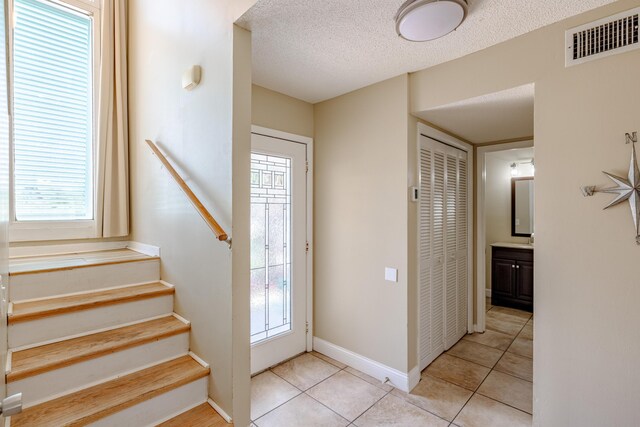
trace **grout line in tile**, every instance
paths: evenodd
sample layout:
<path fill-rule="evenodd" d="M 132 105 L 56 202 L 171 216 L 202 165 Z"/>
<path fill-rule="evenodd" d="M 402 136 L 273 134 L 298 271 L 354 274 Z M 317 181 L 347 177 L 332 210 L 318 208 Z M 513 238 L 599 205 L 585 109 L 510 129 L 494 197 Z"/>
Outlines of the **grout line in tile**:
<path fill-rule="evenodd" d="M 314 398 L 314 397 L 305 392 L 304 394 L 310 398 L 328 409 L 332 412 L 340 417 L 350 423 L 352 423 L 354 422 L 350 420 L 345 418 L 345 417 L 338 413 L 334 410 L 328 406 Z M 359 414 L 354 420 L 360 417 L 363 414 Z"/>
<path fill-rule="evenodd" d="M 375 385 L 370 383 L 359 377 L 346 371 L 344 372 L 372 386 L 384 391 L 386 393 L 373 404 L 364 411 L 357 416 L 351 423 L 352 423 L 360 417 L 372 407 L 389 394 L 393 391 L 393 389 L 388 391 L 381 389 Z M 337 372 L 329 377 L 321 381 L 312 387 L 307 390 L 308 391 L 337 374 Z M 317 401 L 314 397 L 310 395 L 305 391 L 304 394 L 306 394 L 313 399 Z M 327 406 L 324 403 L 323 406 Z M 342 418 L 345 418 L 339 414 Z M 329 408 L 334 412 L 333 409 Z M 318 402 L 322 404 L 322 402 Z"/>
<path fill-rule="evenodd" d="M 262 372 L 269 371 L 291 385 L 297 389 L 303 394 L 306 390 L 301 389 L 289 381 L 285 378 L 277 374 L 273 369 L 299 357 L 303 355 L 308 354 L 321 361 L 328 364 L 340 370 L 335 373 L 315 384 L 307 389 L 307 390 L 314 387 L 321 382 L 322 382 L 334 375 L 343 370 L 338 367 L 323 360 L 315 356 L 309 352 L 305 352 L 300 354 L 299 355 L 287 360 L 272 367 Z"/>
<path fill-rule="evenodd" d="M 261 418 L 273 411 L 284 405 L 303 394 L 309 397 L 315 401 L 326 407 L 334 413 L 347 421 L 350 421 L 344 417 L 322 403 L 317 400 L 307 393 L 308 391 L 332 377 L 347 368 L 342 369 L 332 364 L 330 364 L 339 370 L 333 374 L 310 387 L 306 390 L 302 390 L 276 373 L 272 369 L 274 368 L 269 368 L 269 372 L 270 371 L 279 378 L 283 379 L 286 382 L 295 388 L 300 392 L 295 396 L 262 415 L 258 418 Z M 318 359 L 326 363 L 330 363 L 321 359 L 316 357 Z M 275 367 L 281 364 L 274 366 Z"/>
<path fill-rule="evenodd" d="M 473 392 L 472 394 L 466 401 L 462 406 L 458 412 L 456 413 L 451 422 L 451 426 L 452 425 L 463 410 L 468 404 L 469 402 L 473 397 L 476 393 L 477 392 Z"/>
<path fill-rule="evenodd" d="M 467 340 L 464 341 L 468 342 L 486 347 L 490 349 L 497 350 L 503 352 L 503 353 L 508 350 L 502 350 L 499 348 L 494 347 L 481 343 L 473 341 Z M 452 346 L 451 349 L 466 337 L 468 335 L 465 335 L 462 339 Z M 470 335 L 474 335 L 472 334 L 467 334 Z M 511 342 L 509 346 L 512 344 Z M 449 351 L 448 349 L 447 352 Z"/>
<path fill-rule="evenodd" d="M 522 412 L 529 415 L 533 415 L 532 414 L 522 410 L 518 408 L 507 403 L 503 402 L 499 400 L 483 394 L 479 393 L 474 393 L 491 400 L 504 405 L 512 408 L 520 412 Z"/>
<path fill-rule="evenodd" d="M 364 411 L 355 418 L 351 423 L 355 425 L 355 421 L 356 421 L 365 414 L 383 399 L 389 395 L 394 390 L 389 390 L 391 391 L 386 391 L 384 395 L 371 405 Z"/>
<path fill-rule="evenodd" d="M 300 388 L 293 384 L 283 377 L 279 375 L 270 368 L 269 371 L 275 375 L 279 378 L 283 380 L 298 390 L 302 393 L 304 393 L 304 390 L 301 390 Z"/>
<path fill-rule="evenodd" d="M 312 350 L 311 352 L 306 352 L 309 354 L 331 365 L 340 370 L 344 370 L 349 366 L 343 363 L 342 364 L 346 366 L 342 367 L 341 367 L 330 362 L 326 360 L 320 358 L 314 355 L 313 352 L 315 352 L 331 359 L 330 357 L 321 353 L 316 350 Z M 336 361 L 336 362 L 341 363 L 341 362 Z"/>
<path fill-rule="evenodd" d="M 494 368 L 485 366 L 461 357 L 451 354 L 445 352 L 445 353 L 442 354 L 447 354 L 447 356 L 453 357 L 463 361 L 471 363 L 483 368 L 493 370 Z M 500 358 L 494 365 L 495 368 L 495 365 L 501 360 L 504 355 L 504 351 Z M 458 386 L 466 389 L 466 388 L 459 385 Z M 471 391 L 475 390 L 471 390 L 467 389 L 467 390 Z M 440 378 L 439 378 L 439 379 L 443 380 Z"/>
<path fill-rule="evenodd" d="M 253 423 L 257 425 L 256 421 L 261 418 L 274 411 L 280 407 L 286 404 L 292 400 L 298 397 L 302 394 L 304 394 L 304 392 L 299 392 L 299 393 L 292 397 L 286 401 L 277 406 L 265 413 L 261 415 L 255 420 L 252 421 Z"/>
<path fill-rule="evenodd" d="M 500 358 L 492 368 L 488 368 L 491 370 L 489 372 L 482 381 L 478 387 L 474 390 L 467 390 L 472 392 L 472 394 L 458 412 L 453 418 L 453 421 L 450 422 L 449 427 L 455 426 L 455 421 L 460 414 L 469 403 L 472 398 L 477 394 L 499 403 L 503 404 L 526 414 L 531 415 L 527 412 L 520 409 L 514 407 L 504 402 L 502 402 L 496 399 L 491 398 L 482 394 L 478 392 L 482 385 L 493 371 L 499 372 L 505 375 L 508 375 L 514 378 L 520 379 L 529 382 L 533 385 L 533 383 L 527 380 L 495 369 L 495 367 L 502 359 L 515 340 L 520 334 L 528 322 L 526 322 L 518 332 L 515 337 L 512 338 L 510 343 L 506 350 L 497 349 L 503 352 Z M 456 356 L 451 354 L 445 353 L 452 357 L 456 357 L 459 359 L 464 360 L 468 362 L 473 363 L 479 366 L 483 366 L 476 363 Z M 443 379 L 439 378 L 438 379 L 452 385 L 457 385 Z M 422 381 L 422 376 L 426 368 L 421 373 L 421 379 Z M 520 355 L 510 352 L 509 353 L 519 356 Z M 488 346 L 484 346 L 495 349 L 496 348 Z M 476 344 L 484 345 L 485 344 L 477 343 Z M 495 306 L 488 310 L 489 311 L 495 307 Z M 524 355 L 519 357 L 525 357 Z M 499 332 L 498 330 L 494 332 Z M 428 412 L 432 413 L 429 410 Z M 509 334 L 504 334 L 507 335 Z M 449 420 L 444 420 L 447 421 Z"/>
<path fill-rule="evenodd" d="M 501 351 L 502 353 L 499 359 L 494 364 L 492 367 L 488 367 L 484 365 L 480 365 L 479 363 L 463 358 L 447 352 L 443 353 L 450 356 L 455 357 L 462 360 L 473 363 L 479 366 L 493 370 L 497 364 L 502 358 L 503 357 L 506 350 L 501 350 L 497 348 L 484 345 L 485 344 L 475 343 L 472 341 L 467 341 L 469 342 L 480 345 L 495 350 Z"/>
<path fill-rule="evenodd" d="M 448 423 L 452 423 L 452 421 L 450 421 L 435 413 L 429 410 L 419 406 L 410 401 L 406 399 L 402 399 L 402 400 L 411 405 L 419 409 L 437 417 Z M 455 385 L 455 384 L 449 382 L 436 377 L 431 377 L 450 384 Z M 410 393 L 406 393 L 409 394 L 410 396 Z M 391 393 L 390 391 L 389 394 Z M 396 397 L 398 396 L 393 396 Z"/>

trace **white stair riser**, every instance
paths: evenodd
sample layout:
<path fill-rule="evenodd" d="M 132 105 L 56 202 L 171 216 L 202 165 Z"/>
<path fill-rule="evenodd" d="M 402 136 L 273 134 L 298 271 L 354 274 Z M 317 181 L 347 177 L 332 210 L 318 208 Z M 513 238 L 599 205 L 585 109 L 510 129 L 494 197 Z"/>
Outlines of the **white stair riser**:
<path fill-rule="evenodd" d="M 172 390 L 119 412 L 110 415 L 89 425 L 93 427 L 132 427 L 155 426 L 159 423 L 168 419 L 207 401 L 207 396 L 208 378 L 205 377 Z"/>
<path fill-rule="evenodd" d="M 7 384 L 7 389 L 10 394 L 23 392 L 23 406 L 27 407 L 85 388 L 89 385 L 104 382 L 146 367 L 179 357 L 188 353 L 189 345 L 189 331 L 169 337 L 85 361 Z"/>
<path fill-rule="evenodd" d="M 15 349 L 19 347 L 86 333 L 96 330 L 113 327 L 123 324 L 139 321 L 158 316 L 171 314 L 173 310 L 173 294 L 119 304 L 109 305 L 81 311 L 74 312 L 27 321 L 10 324 L 8 330 L 9 348 Z"/>
<path fill-rule="evenodd" d="M 49 297 L 57 295 L 95 290 L 111 287 L 116 287 L 125 285 L 158 281 L 160 277 L 160 260 L 150 260 L 108 265 L 79 268 L 68 270 L 10 276 L 9 285 L 10 301 Z"/>

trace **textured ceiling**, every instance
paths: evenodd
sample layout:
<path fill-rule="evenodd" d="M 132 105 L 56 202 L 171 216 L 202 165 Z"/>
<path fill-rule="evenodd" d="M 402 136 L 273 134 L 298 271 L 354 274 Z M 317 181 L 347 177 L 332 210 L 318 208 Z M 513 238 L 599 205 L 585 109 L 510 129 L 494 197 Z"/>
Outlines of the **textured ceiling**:
<path fill-rule="evenodd" d="M 253 78 L 255 84 L 313 103 L 328 99 L 407 72 L 412 72 L 452 60 L 591 9 L 610 3 L 615 0 L 469 0 L 470 9 L 468 18 L 458 30 L 440 39 L 425 43 L 412 43 L 400 39 L 395 32 L 394 16 L 404 0 L 258 0 L 256 4 L 238 20 L 238 24 L 253 32 Z"/>
<path fill-rule="evenodd" d="M 533 136 L 534 132 L 534 85 L 531 84 L 442 106 L 419 113 L 417 116 L 427 121 L 456 134 L 473 143 L 484 143 Z"/>

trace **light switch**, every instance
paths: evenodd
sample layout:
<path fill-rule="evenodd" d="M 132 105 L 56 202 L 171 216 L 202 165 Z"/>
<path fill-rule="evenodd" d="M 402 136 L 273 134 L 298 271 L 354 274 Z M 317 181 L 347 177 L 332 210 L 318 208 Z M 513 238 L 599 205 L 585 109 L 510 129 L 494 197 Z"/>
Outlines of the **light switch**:
<path fill-rule="evenodd" d="M 385 280 L 387 281 L 394 282 L 398 282 L 398 270 L 394 268 L 390 268 L 388 267 L 386 268 L 385 269 Z"/>

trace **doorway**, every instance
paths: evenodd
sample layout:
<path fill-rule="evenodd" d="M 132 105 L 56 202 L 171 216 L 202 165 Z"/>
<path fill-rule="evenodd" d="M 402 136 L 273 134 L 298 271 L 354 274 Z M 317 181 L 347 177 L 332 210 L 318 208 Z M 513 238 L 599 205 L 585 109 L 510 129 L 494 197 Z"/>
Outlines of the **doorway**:
<path fill-rule="evenodd" d="M 478 183 L 477 214 L 478 228 L 476 254 L 477 252 L 477 275 L 478 305 L 483 307 L 478 309 L 476 331 L 483 333 L 486 329 L 486 313 L 492 306 L 492 298 L 499 296 L 493 294 L 493 269 L 497 275 L 500 270 L 498 260 L 509 260 L 498 257 L 494 266 L 494 246 L 509 244 L 515 250 L 526 248 L 533 240 L 534 227 L 533 200 L 528 204 L 528 230 L 522 230 L 524 223 L 520 225 L 516 209 L 514 184 L 524 178 L 533 182 L 534 170 L 534 140 L 528 138 L 522 141 L 491 145 L 478 148 L 476 166 Z M 509 263 L 507 273 L 512 280 L 507 281 L 509 292 L 501 291 L 501 286 L 497 286 L 496 292 L 501 293 L 503 297 L 517 303 L 520 298 L 513 298 L 516 288 L 512 265 L 519 271 L 517 263 Z M 523 308 L 522 304 L 514 306 L 507 304 L 513 308 Z M 533 199 L 534 192 L 530 191 L 528 196 Z M 504 301 L 495 300 L 497 304 L 502 305 Z M 529 299 L 533 303 L 533 291 Z M 533 282 L 529 287 L 533 290 Z"/>
<path fill-rule="evenodd" d="M 306 351 L 310 350 L 311 288 L 311 248 L 310 166 L 311 139 L 262 128 L 252 127 L 251 177 L 251 291 L 250 295 L 251 317 L 251 373 L 255 374 Z"/>
<path fill-rule="evenodd" d="M 443 139 L 447 136 L 472 146 L 474 170 L 470 175 L 475 179 L 469 186 L 474 189 L 475 236 L 470 264 L 475 264 L 473 294 L 469 296 L 469 306 L 475 306 L 468 334 L 452 347 L 435 359 L 421 374 L 422 380 L 411 395 L 420 395 L 437 383 L 441 387 L 460 387 L 471 392 L 457 401 L 459 410 L 453 419 L 454 424 L 473 418 L 478 406 L 487 403 L 487 424 L 530 425 L 533 406 L 533 282 L 533 241 L 535 197 L 531 191 L 534 168 L 533 134 L 534 92 L 533 84 L 431 108 L 418 114 L 419 118 L 430 124 L 424 128 L 439 129 Z M 418 312 L 418 320 L 422 322 L 422 313 Z M 419 359 L 422 368 L 425 360 Z"/>

